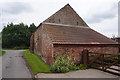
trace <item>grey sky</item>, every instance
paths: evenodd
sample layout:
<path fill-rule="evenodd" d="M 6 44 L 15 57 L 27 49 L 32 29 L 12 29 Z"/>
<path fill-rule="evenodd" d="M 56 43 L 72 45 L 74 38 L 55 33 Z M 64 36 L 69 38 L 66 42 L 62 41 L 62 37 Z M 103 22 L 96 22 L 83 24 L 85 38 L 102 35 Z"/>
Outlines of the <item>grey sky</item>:
<path fill-rule="evenodd" d="M 16 24 L 22 22 L 29 25 L 29 24 L 33 23 L 37 26 L 43 21 L 53 14 L 68 3 L 72 6 L 75 11 L 79 14 L 79 16 L 83 18 L 83 19 L 89 26 L 91 28 L 109 37 L 113 37 L 111 36 L 114 35 L 118 36 L 118 0 L 83 0 L 51 0 L 53 1 L 47 0 L 21 0 L 17 2 L 16 1 L 16 0 L 10 0 L 8 3 L 8 0 L 2 0 L 4 1 L 0 1 L 0 17 L 1 15 L 0 22 L 0 28 L 2 29 L 4 25 L 5 25 L 12 22 Z"/>
<path fill-rule="evenodd" d="M 120 2 L 119 0 L 118 7 L 118 35 L 120 38 Z"/>
<path fill-rule="evenodd" d="M 111 17 L 111 19 L 116 17 L 117 14 L 118 16 L 117 10 L 118 12 L 118 8 L 117 4 L 113 4 L 109 9 L 103 12 L 99 13 L 96 12 L 96 13 L 90 16 L 92 17 L 87 19 L 88 23 L 96 23 L 100 22 L 104 19 L 110 19 Z"/>
<path fill-rule="evenodd" d="M 5 6 L 3 3 L 2 8 L 3 6 L 2 10 L 3 14 L 9 14 L 13 15 L 20 14 L 23 12 L 31 12 L 32 10 L 31 6 L 29 4 L 21 2 L 7 2 L 6 4 L 5 2 Z M 7 6 L 6 7 L 6 5 L 7 5 Z"/>

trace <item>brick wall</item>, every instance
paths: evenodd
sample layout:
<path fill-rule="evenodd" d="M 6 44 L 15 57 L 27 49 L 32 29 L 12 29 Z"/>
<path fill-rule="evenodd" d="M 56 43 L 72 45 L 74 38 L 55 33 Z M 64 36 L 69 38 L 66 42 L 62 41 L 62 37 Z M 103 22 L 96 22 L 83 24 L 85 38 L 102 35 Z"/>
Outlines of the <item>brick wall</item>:
<path fill-rule="evenodd" d="M 52 44 L 50 39 L 46 31 L 45 27 L 42 26 L 42 25 L 35 31 L 34 36 L 31 36 L 31 52 L 34 45 L 34 51 L 33 49 L 34 53 L 35 53 L 41 56 L 41 57 L 46 63 L 50 64 L 52 61 Z"/>
<path fill-rule="evenodd" d="M 87 46 L 79 46 L 81 45 L 77 46 L 72 45 L 70 46 L 71 45 L 67 46 L 61 45 L 63 46 L 60 45 L 56 45 L 58 46 L 54 46 L 54 48 L 53 57 L 55 62 L 57 56 L 58 57 L 60 55 L 66 55 L 67 54 L 71 56 L 72 60 L 76 63 L 80 63 L 82 59 L 82 54 L 81 56 L 83 49 L 88 49 L 90 53 L 91 52 L 102 53 L 111 54 L 109 53 L 113 54 L 118 52 L 118 47 L 112 46 L 102 46 L 104 45 L 100 46 L 91 46 L 93 45 L 89 46 L 85 45 Z"/>
<path fill-rule="evenodd" d="M 33 38 L 34 40 L 33 36 L 33 34 L 30 38 L 30 52 L 33 53 L 34 53 L 34 41 Z"/>
<path fill-rule="evenodd" d="M 54 23 L 62 24 L 73 25 L 86 26 L 88 26 L 82 19 L 70 6 L 66 6 L 66 7 L 61 9 L 50 17 L 46 20 L 43 22 Z"/>

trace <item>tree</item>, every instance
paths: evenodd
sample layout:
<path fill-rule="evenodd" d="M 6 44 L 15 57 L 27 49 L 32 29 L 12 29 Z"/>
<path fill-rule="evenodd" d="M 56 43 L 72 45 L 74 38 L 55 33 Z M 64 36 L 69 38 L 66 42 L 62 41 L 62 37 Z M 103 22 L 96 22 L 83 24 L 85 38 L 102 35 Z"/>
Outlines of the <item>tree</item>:
<path fill-rule="evenodd" d="M 28 25 L 23 24 L 25 23 L 16 24 L 15 26 L 12 22 L 11 24 L 8 24 L 7 27 L 6 25 L 2 31 L 2 47 L 5 48 L 13 48 L 17 47 L 21 48 L 25 48 L 30 46 L 30 37 L 32 33 L 36 28 L 36 26 L 32 23 L 30 27 L 28 27 Z"/>
<path fill-rule="evenodd" d="M 36 27 L 33 22 L 32 24 L 30 24 L 29 30 L 31 33 L 32 34 L 36 29 Z"/>

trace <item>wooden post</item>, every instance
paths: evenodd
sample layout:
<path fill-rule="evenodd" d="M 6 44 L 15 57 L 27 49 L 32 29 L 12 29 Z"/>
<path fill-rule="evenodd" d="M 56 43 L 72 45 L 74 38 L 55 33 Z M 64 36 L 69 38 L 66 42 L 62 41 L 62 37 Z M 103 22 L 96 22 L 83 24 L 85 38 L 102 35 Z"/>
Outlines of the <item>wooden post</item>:
<path fill-rule="evenodd" d="M 104 70 L 104 54 L 101 54 L 101 57 L 102 61 L 101 59 L 102 66 L 102 70 Z"/>
<path fill-rule="evenodd" d="M 84 49 L 82 53 L 83 53 L 83 57 L 82 55 L 83 59 L 83 63 L 86 67 L 87 66 L 89 62 L 88 58 L 89 60 L 88 56 L 89 58 L 88 54 L 88 50 L 86 49 Z"/>

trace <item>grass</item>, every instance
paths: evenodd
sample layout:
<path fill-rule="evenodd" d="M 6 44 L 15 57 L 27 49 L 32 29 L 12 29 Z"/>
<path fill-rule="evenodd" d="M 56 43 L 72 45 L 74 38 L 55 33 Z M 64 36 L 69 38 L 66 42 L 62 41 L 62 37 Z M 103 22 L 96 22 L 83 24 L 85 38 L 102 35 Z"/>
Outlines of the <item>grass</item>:
<path fill-rule="evenodd" d="M 0 51 L 0 56 L 4 55 L 6 52 L 4 51 Z"/>
<path fill-rule="evenodd" d="M 41 57 L 35 54 L 30 53 L 30 51 L 26 50 L 27 51 L 23 51 L 24 55 L 24 56 L 26 59 L 34 75 L 36 75 L 38 73 L 50 73 L 50 65 L 46 64 L 41 58 Z"/>

